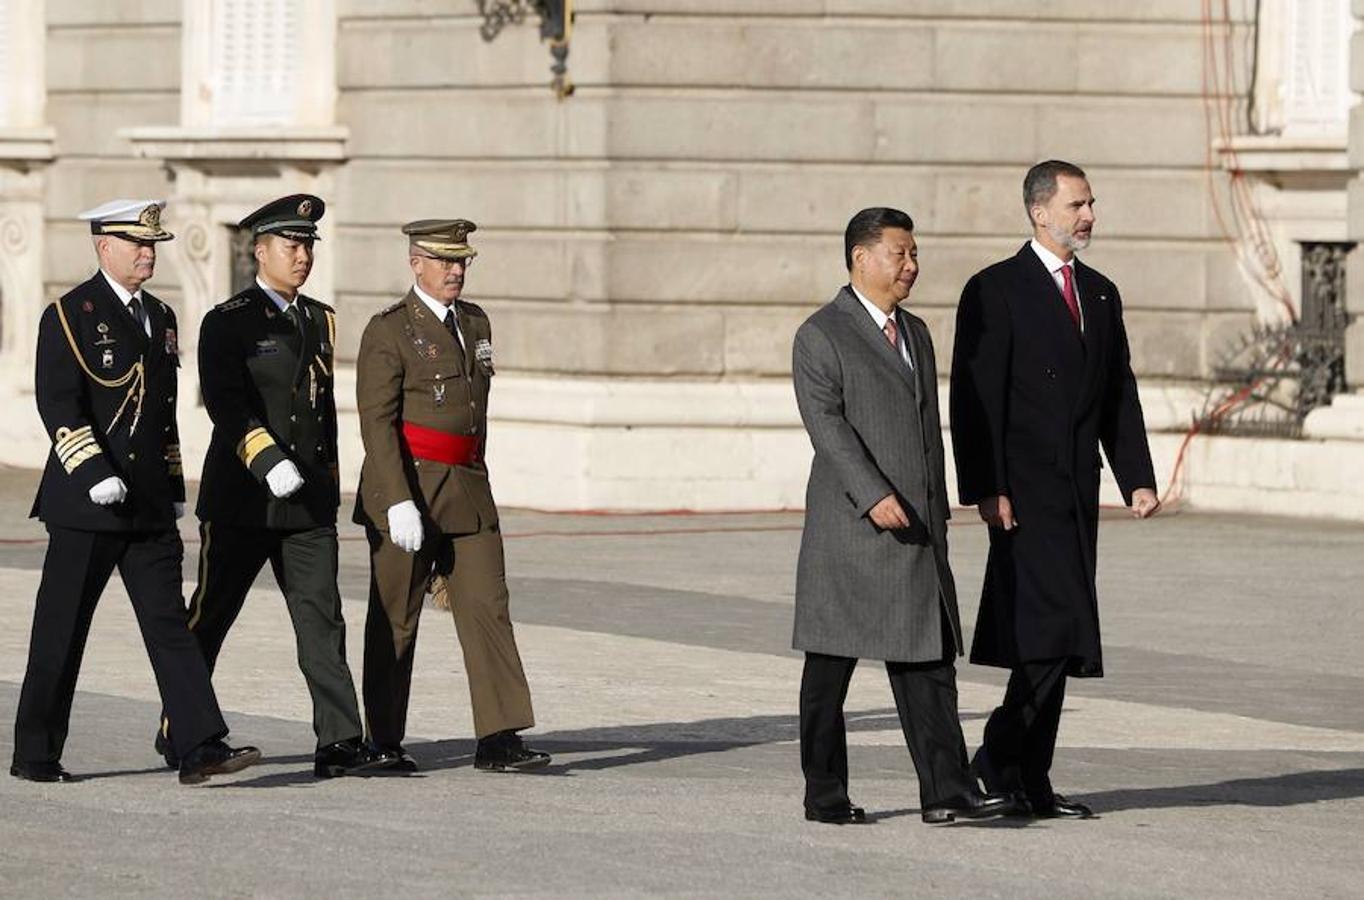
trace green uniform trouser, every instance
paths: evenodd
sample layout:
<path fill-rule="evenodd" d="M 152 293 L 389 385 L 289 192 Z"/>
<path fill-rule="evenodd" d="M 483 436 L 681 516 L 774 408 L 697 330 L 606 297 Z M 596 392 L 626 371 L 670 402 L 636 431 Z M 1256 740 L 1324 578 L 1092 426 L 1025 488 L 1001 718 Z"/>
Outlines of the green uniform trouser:
<path fill-rule="evenodd" d="M 202 522 L 200 527 L 201 543 L 198 584 L 189 604 L 189 628 L 197 639 L 211 673 L 228 632 L 242 608 L 247 593 L 267 560 L 285 597 L 295 634 L 299 666 L 313 700 L 313 723 L 319 747 L 362 736 L 362 726 L 352 675 L 345 656 L 345 629 L 338 586 L 338 545 L 335 525 L 291 532 Z"/>
<path fill-rule="evenodd" d="M 404 738 L 418 624 L 428 580 L 434 571 L 447 577 L 450 604 L 466 667 L 476 737 L 481 738 L 504 730 L 528 728 L 534 724 L 530 693 L 513 634 L 501 534 L 495 530 L 460 536 L 428 533 L 418 553 L 407 553 L 392 543 L 388 535 L 369 526 L 367 533 L 371 555 L 371 588 L 366 626 L 363 683 L 366 722 L 371 742 L 380 747 L 398 747 Z"/>

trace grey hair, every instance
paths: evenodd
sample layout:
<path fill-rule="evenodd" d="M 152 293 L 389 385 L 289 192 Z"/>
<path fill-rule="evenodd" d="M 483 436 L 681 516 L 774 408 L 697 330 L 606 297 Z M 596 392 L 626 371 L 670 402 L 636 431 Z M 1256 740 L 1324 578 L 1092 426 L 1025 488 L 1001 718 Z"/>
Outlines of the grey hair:
<path fill-rule="evenodd" d="M 1056 193 L 1058 176 L 1062 175 L 1079 178 L 1087 178 L 1086 173 L 1079 167 L 1071 163 L 1054 159 L 1037 163 L 1028 170 L 1023 183 L 1023 196 L 1025 208 L 1031 221 L 1031 210 L 1035 205 L 1047 203 Z"/>

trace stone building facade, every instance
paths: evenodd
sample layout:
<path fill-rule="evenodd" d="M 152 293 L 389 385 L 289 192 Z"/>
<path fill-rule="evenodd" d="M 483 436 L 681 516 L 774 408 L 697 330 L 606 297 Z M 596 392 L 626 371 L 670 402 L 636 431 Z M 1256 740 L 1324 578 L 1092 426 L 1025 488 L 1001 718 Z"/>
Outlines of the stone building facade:
<path fill-rule="evenodd" d="M 576 92 L 561 100 L 548 87 L 550 58 L 531 21 L 484 41 L 477 0 L 0 0 L 0 64 L 10 75 L 0 110 L 0 225 L 3 361 L 25 422 L 36 423 L 24 391 L 40 307 L 88 275 L 94 262 L 76 211 L 115 196 L 167 196 L 172 231 L 152 289 L 180 310 L 186 354 L 194 353 L 193 323 L 241 277 L 231 224 L 270 196 L 305 189 L 328 199 L 311 294 L 339 308 L 339 354 L 352 360 L 365 320 L 409 286 L 402 221 L 456 215 L 476 220 L 479 255 L 466 292 L 493 315 L 498 379 L 489 454 L 502 501 L 551 508 L 798 508 L 809 455 L 789 385 L 789 346 L 797 324 L 844 282 L 840 232 L 850 214 L 865 205 L 899 205 L 917 220 L 924 271 L 909 304 L 929 321 L 945 372 L 957 292 L 971 272 L 1017 248 L 1028 232 L 1019 189 L 1026 166 L 1045 157 L 1069 158 L 1087 168 L 1100 201 L 1095 246 L 1085 257 L 1122 286 L 1135 358 L 1164 476 L 1223 346 L 1281 312 L 1239 233 L 1218 220 L 1237 167 L 1266 218 L 1283 292 L 1299 303 L 1298 240 L 1344 241 L 1364 230 L 1364 133 L 1357 110 L 1351 145 L 1348 67 L 1352 0 L 1232 0 L 1230 19 L 1206 23 L 1189 0 L 1120 4 L 1057 0 L 1046 8 L 998 0 L 577 0 L 568 66 Z M 1227 461 L 1281 452 L 1207 440 L 1187 460 L 1185 495 L 1196 505 L 1308 512 L 1330 485 L 1226 480 Z M 1281 453 L 1358 451 L 1346 398 L 1323 439 Z M 185 456 L 191 474 L 208 430 L 187 389 Z M 4 458 L 36 465 L 45 438 L 31 427 Z M 1364 385 L 1364 337 L 1350 331 L 1351 385 Z M 1208 45 L 1233 51 L 1209 86 Z M 359 467 L 355 430 L 343 450 L 348 479 Z"/>

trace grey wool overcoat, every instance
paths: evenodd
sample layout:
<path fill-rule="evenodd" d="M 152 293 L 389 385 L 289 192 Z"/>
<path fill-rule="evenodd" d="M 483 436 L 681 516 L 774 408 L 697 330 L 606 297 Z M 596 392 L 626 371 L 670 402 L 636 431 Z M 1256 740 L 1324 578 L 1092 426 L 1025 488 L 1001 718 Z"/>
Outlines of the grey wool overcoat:
<path fill-rule="evenodd" d="M 906 662 L 938 661 L 960 654 L 962 646 L 954 583 L 948 563 L 947 520 L 950 516 L 946 491 L 934 352 L 924 321 L 900 309 L 896 315 L 914 366 L 907 366 L 848 286 L 802 324 L 793 343 L 793 379 L 800 413 L 814 448 L 797 576 L 793 646 L 798 650 L 842 656 Z M 872 506 L 894 491 L 911 521 L 910 528 L 886 531 L 867 517 Z"/>

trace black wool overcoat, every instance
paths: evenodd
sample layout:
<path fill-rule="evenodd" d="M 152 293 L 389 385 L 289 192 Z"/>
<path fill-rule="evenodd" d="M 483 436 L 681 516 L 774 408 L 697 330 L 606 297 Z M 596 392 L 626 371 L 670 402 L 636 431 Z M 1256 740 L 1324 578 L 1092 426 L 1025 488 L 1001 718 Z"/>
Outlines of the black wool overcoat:
<path fill-rule="evenodd" d="M 959 304 L 951 379 L 950 419 L 961 502 L 970 506 L 995 495 L 1009 495 L 1019 525 L 1009 533 L 992 527 L 987 568 L 970 661 L 1009 668 L 1021 662 L 1069 657 L 1071 675 L 1102 676 L 1103 670 L 1095 576 L 1102 446 L 1127 502 L 1135 489 L 1156 486 L 1117 288 L 1109 279 L 1076 259 L 1074 270 L 1084 329 L 1077 329 L 1048 270 L 1027 243 L 1016 255 L 979 272 L 966 283 Z"/>

